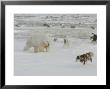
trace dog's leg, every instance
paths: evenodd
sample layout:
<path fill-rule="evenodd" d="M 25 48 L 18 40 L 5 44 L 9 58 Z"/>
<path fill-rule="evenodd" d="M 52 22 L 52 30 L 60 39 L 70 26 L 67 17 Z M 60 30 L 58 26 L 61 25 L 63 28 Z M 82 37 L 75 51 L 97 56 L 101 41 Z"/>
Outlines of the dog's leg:
<path fill-rule="evenodd" d="M 84 59 L 83 65 L 85 65 L 86 61 Z"/>
<path fill-rule="evenodd" d="M 79 59 L 76 59 L 76 63 L 77 61 Z"/>
<path fill-rule="evenodd" d="M 48 48 L 46 46 L 46 52 L 48 52 Z"/>
<path fill-rule="evenodd" d="M 90 58 L 91 63 L 92 62 L 92 58 Z"/>

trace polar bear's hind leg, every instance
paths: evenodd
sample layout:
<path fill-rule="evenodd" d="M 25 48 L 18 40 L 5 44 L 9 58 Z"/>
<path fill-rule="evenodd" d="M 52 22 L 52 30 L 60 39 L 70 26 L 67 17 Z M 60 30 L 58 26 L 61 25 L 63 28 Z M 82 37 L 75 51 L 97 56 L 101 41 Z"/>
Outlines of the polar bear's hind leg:
<path fill-rule="evenodd" d="M 30 47 L 26 45 L 24 48 L 24 51 L 27 51 Z"/>
<path fill-rule="evenodd" d="M 36 46 L 34 46 L 34 53 L 37 53 L 38 51 L 38 47 Z"/>

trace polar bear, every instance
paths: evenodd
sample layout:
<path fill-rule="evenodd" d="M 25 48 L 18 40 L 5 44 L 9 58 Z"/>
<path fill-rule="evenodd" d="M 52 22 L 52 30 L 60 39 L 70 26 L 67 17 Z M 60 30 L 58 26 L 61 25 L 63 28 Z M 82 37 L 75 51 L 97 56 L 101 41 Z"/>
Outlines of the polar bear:
<path fill-rule="evenodd" d="M 25 51 L 32 47 L 34 48 L 34 52 L 36 53 L 37 52 L 47 52 L 49 47 L 49 42 L 46 35 L 44 34 L 32 34 L 32 36 L 31 36 L 27 39 L 26 44 L 24 48 L 24 52 Z"/>

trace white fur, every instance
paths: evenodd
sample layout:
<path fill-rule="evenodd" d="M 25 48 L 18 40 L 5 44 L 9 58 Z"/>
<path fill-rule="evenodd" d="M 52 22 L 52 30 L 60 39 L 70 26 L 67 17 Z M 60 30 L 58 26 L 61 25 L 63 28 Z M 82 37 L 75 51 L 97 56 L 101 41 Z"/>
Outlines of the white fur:
<path fill-rule="evenodd" d="M 26 44 L 24 48 L 24 50 L 27 50 L 32 47 L 34 48 L 34 52 L 44 52 L 45 46 L 46 45 L 48 45 L 46 43 L 48 40 L 45 34 L 42 34 L 34 33 L 30 35 L 32 36 L 28 38 L 26 42 Z"/>

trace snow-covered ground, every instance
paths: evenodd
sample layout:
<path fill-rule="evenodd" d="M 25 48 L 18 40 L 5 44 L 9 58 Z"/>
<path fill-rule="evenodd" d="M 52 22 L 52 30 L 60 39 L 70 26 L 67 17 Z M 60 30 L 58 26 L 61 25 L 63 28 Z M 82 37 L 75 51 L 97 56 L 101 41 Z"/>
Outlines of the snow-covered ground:
<path fill-rule="evenodd" d="M 50 43 L 50 47 L 48 52 L 44 52 L 34 53 L 32 48 L 31 48 L 27 51 L 25 51 L 23 50 L 25 45 L 26 39 L 19 39 L 15 38 L 14 43 L 14 74 L 17 76 L 96 76 L 97 74 L 97 44 L 91 43 L 92 42 L 88 39 L 71 38 L 67 38 L 69 39 L 69 46 L 67 47 L 66 48 L 63 44 L 63 39 L 59 38 L 58 41 L 54 42 L 53 41 L 51 38 Z M 93 61 L 92 63 L 88 61 L 86 65 L 81 64 L 83 63 L 77 62 L 76 61 L 76 56 L 90 51 L 94 53 Z"/>
<path fill-rule="evenodd" d="M 14 74 L 17 76 L 96 76 L 97 74 L 97 44 L 95 43 L 91 43 L 90 39 L 91 33 L 93 33 L 97 34 L 97 14 L 15 14 L 14 17 Z M 33 35 L 30 33 L 43 33 L 47 35 L 48 37 L 50 46 L 48 52 L 43 52 L 35 53 L 33 52 L 33 48 L 31 48 L 27 51 L 25 51 L 23 50 L 26 44 L 26 40 Z M 81 64 L 83 63 L 77 62 L 76 61 L 76 56 L 83 54 L 90 51 L 94 53 L 94 54 L 92 63 L 88 61 L 86 65 Z M 69 42 L 69 46 L 64 46 L 63 40 L 64 39 L 60 37 L 64 37 L 68 38 Z M 55 42 L 53 42 L 53 37 L 59 37 L 59 39 Z M 39 36 L 38 40 L 40 38 Z"/>

